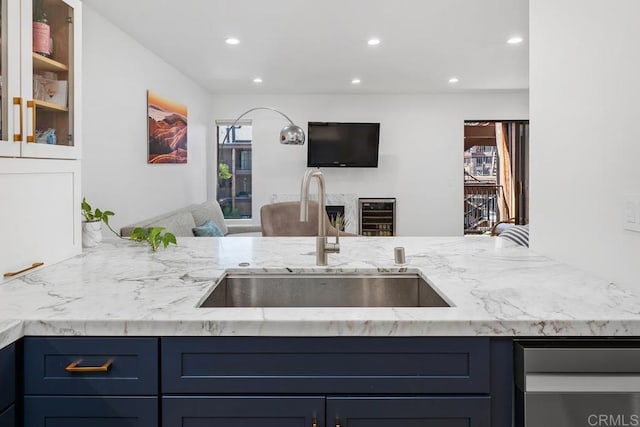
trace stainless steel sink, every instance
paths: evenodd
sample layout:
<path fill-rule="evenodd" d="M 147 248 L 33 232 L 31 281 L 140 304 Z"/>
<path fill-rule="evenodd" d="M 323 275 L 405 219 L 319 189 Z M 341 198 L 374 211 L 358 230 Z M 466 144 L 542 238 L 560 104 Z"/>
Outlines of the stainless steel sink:
<path fill-rule="evenodd" d="M 448 307 L 452 306 L 419 274 L 414 272 L 380 273 L 376 271 L 370 274 L 354 273 L 329 274 L 321 273 L 271 273 L 227 272 L 216 284 L 210 293 L 205 296 L 197 306 L 202 307 Z"/>

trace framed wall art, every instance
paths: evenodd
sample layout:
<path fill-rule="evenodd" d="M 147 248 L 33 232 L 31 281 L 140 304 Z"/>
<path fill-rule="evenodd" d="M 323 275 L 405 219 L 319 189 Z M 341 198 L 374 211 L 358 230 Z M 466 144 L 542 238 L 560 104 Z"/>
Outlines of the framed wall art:
<path fill-rule="evenodd" d="M 148 163 L 152 164 L 165 163 L 187 163 L 187 155 L 188 151 L 187 140 L 188 135 L 187 106 L 169 100 L 160 96 L 156 92 L 148 91 L 147 96 L 148 122 Z"/>

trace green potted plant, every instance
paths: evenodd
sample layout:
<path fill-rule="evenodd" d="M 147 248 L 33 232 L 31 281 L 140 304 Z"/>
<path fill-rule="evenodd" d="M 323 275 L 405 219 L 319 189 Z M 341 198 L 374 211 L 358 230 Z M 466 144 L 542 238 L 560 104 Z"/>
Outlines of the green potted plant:
<path fill-rule="evenodd" d="M 165 248 L 167 248 L 169 244 L 177 245 L 177 243 L 175 235 L 169 232 L 163 233 L 164 227 L 153 227 L 146 229 L 137 226 L 131 233 L 131 239 L 136 241 L 149 243 L 153 252 L 157 251 L 158 247 L 161 245 Z"/>
<path fill-rule="evenodd" d="M 82 246 L 86 248 L 95 246 L 102 241 L 102 223 L 104 222 L 107 226 L 114 234 L 118 235 L 111 227 L 109 224 L 109 217 L 114 215 L 114 212 L 110 211 L 103 211 L 99 208 L 93 209 L 84 197 L 81 204 L 81 209 L 84 220 L 82 222 Z"/>

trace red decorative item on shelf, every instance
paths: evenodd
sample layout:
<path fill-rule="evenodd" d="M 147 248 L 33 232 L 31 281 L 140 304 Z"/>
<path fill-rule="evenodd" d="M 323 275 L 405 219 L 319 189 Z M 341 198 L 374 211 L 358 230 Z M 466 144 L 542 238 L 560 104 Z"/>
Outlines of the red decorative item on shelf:
<path fill-rule="evenodd" d="M 51 46 L 50 27 L 48 23 L 47 17 L 42 5 L 42 0 L 39 0 L 34 3 L 33 20 L 33 52 L 49 57 L 51 56 Z"/>

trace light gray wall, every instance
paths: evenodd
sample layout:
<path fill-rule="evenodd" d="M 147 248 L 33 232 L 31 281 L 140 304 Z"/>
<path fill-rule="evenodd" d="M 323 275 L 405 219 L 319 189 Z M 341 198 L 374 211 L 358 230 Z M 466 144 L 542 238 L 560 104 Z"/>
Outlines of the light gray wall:
<path fill-rule="evenodd" d="M 463 145 L 465 120 L 528 119 L 528 92 L 433 95 L 214 95 L 213 100 L 213 119 L 233 119 L 249 108 L 257 106 L 270 106 L 280 109 L 296 123 L 306 129 L 308 121 L 381 122 L 379 168 L 322 168 L 327 182 L 327 193 L 353 193 L 360 197 L 397 197 L 398 232 L 402 235 L 463 235 Z M 307 146 L 285 146 L 278 143 L 279 130 L 287 121 L 275 113 L 267 111 L 259 111 L 247 116 L 253 120 L 254 141 L 253 152 L 253 216 L 258 219 L 260 206 L 269 202 L 273 193 L 298 194 L 301 179 L 306 167 Z M 215 187 L 209 187 L 210 197 L 215 197 Z"/>
<path fill-rule="evenodd" d="M 636 0 L 534 0 L 530 2 L 531 194 L 531 247 L 535 250 L 604 277 L 608 280 L 640 286 L 640 233 L 623 230 L 623 198 L 626 193 L 640 193 L 640 129 L 638 125 L 640 90 L 640 28 L 638 21 L 640 2 Z"/>
<path fill-rule="evenodd" d="M 213 137 L 209 93 L 116 27 L 89 7 L 85 7 L 83 25 L 83 159 L 82 163 L 83 193 L 91 203 L 103 209 L 113 210 L 116 214 L 112 221 L 116 228 L 160 213 L 206 199 L 207 173 L 206 161 L 207 139 Z M 188 106 L 188 164 L 175 164 L 147 165 L 147 117 L 146 104 L 147 90 L 152 90 L 169 99 Z"/>

